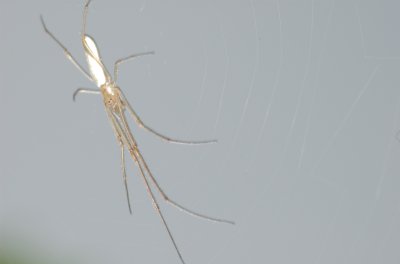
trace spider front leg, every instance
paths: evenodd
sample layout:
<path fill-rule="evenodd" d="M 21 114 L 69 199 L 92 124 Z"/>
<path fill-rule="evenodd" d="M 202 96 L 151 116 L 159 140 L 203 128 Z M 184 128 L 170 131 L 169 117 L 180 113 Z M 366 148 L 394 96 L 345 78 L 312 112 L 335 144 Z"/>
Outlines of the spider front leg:
<path fill-rule="evenodd" d="M 89 80 L 93 82 L 93 80 L 92 78 L 87 72 L 77 61 L 68 50 L 48 29 L 46 25 L 42 16 L 40 16 L 41 22 L 44 30 L 46 34 L 47 34 L 57 43 L 59 47 L 63 49 L 64 53 L 68 60 L 70 60 L 74 66 L 84 74 Z"/>

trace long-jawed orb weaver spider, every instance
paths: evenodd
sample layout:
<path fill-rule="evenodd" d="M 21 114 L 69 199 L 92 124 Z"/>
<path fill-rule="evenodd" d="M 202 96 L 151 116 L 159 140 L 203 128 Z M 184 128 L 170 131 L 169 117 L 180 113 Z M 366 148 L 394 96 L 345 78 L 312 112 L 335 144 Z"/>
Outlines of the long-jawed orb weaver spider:
<path fill-rule="evenodd" d="M 91 0 L 86 0 L 83 11 L 81 39 L 89 69 L 89 73 L 79 64 L 68 50 L 47 28 L 42 16 L 40 17 L 44 30 L 63 50 L 66 56 L 88 79 L 96 84 L 99 89 L 78 88 L 73 95 L 74 102 L 76 97 L 79 93 L 96 94 L 100 94 L 103 98 L 105 109 L 114 132 L 120 147 L 121 163 L 121 167 L 128 205 L 129 212 L 132 213 L 129 195 L 125 165 L 125 149 L 127 149 L 131 157 L 139 169 L 140 174 L 153 205 L 159 216 L 182 263 L 185 263 L 156 199 L 153 192 L 151 183 L 167 203 L 188 214 L 210 221 L 234 224 L 234 221 L 211 217 L 193 211 L 182 206 L 169 198 L 159 185 L 149 168 L 141 153 L 129 127 L 125 113 L 127 109 L 139 127 L 144 129 L 163 140 L 171 143 L 195 145 L 200 144 L 216 143 L 216 140 L 196 141 L 185 141 L 170 138 L 156 131 L 145 124 L 131 106 L 123 93 L 116 83 L 118 76 L 118 69 L 119 65 L 132 59 L 146 55 L 154 54 L 154 51 L 135 54 L 117 60 L 114 64 L 114 76 L 112 78 L 102 61 L 98 48 L 93 38 L 86 34 L 86 25 L 88 10 Z"/>

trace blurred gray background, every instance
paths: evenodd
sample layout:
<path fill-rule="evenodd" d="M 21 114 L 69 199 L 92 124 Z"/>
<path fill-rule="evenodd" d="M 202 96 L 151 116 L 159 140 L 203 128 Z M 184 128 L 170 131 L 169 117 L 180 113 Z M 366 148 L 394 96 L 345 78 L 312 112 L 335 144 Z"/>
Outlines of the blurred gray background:
<path fill-rule="evenodd" d="M 236 220 L 236 226 L 209 223 L 186 215 L 159 201 L 186 263 L 400 263 L 400 142 L 395 138 L 400 126 L 400 40 L 398 28 L 400 21 L 400 2 L 387 0 L 350 1 L 346 0 L 263 1 L 257 0 L 229 1 L 93 0 L 88 19 L 88 33 L 96 39 L 106 65 L 110 71 L 115 60 L 133 53 L 154 50 L 157 54 L 132 61 L 121 67 L 119 83 L 133 106 L 146 123 L 165 134 L 182 139 L 218 138 L 219 144 L 193 147 L 167 144 L 131 124 L 143 154 L 161 185 L 172 198 L 193 209 L 210 215 Z M 133 162 L 127 159 L 129 180 L 134 214 L 129 216 L 120 169 L 119 149 L 103 108 L 101 96 L 81 95 L 73 104 L 72 93 L 78 87 L 94 87 L 63 55 L 62 51 L 43 31 L 39 18 L 42 13 L 48 27 L 81 62 L 85 64 L 80 39 L 83 0 L 54 0 L 22 1 L 0 0 L 0 116 L 1 120 L 0 155 L 0 248 L 30 257 L 38 256 L 54 263 L 180 263 L 170 241 L 153 208 Z"/>

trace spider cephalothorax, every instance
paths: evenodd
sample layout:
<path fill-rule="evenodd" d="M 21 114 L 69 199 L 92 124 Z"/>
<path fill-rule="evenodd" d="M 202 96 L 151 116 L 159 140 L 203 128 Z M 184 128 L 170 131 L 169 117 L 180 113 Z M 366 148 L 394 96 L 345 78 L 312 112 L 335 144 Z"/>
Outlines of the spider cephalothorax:
<path fill-rule="evenodd" d="M 121 93 L 119 87 L 112 83 L 113 84 L 108 84 L 106 83 L 100 87 L 101 92 L 103 96 L 103 98 L 104 104 L 114 110 L 118 107 L 122 107 L 122 111 L 125 107 L 123 100 L 121 98 Z"/>

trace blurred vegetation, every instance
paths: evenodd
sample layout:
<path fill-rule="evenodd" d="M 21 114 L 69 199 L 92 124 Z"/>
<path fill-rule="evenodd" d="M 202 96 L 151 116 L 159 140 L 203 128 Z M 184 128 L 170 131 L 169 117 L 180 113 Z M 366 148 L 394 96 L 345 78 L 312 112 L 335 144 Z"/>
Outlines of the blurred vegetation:
<path fill-rule="evenodd" d="M 37 250 L 29 249 L 25 247 L 18 247 L 18 249 L 14 246 L 13 248 L 7 247 L 0 245 L 0 264 L 74 264 L 81 263 L 75 258 L 57 256 L 59 257 L 50 257 L 42 251 Z"/>
<path fill-rule="evenodd" d="M 36 257 L 29 257 L 21 253 L 14 252 L 10 252 L 9 250 L 0 249 L 0 264 L 50 264 L 49 262 L 41 261 Z"/>

